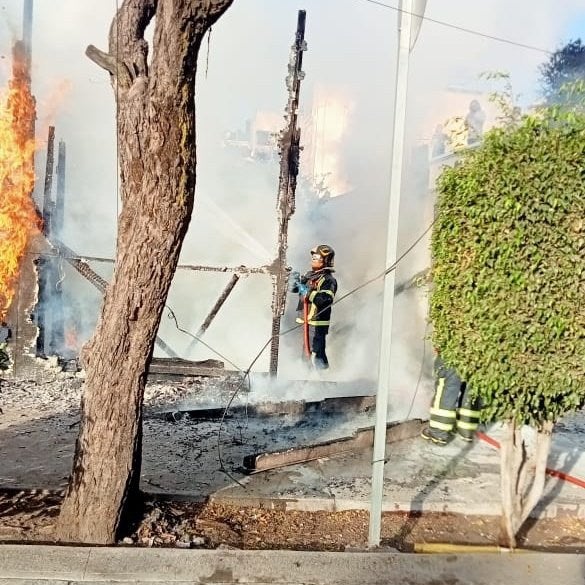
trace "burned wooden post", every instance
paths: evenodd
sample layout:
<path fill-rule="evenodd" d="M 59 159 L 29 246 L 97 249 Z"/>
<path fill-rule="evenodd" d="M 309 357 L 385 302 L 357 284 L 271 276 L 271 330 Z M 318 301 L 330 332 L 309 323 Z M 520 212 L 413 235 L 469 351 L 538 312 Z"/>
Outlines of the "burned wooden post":
<path fill-rule="evenodd" d="M 201 335 L 206 331 L 217 314 L 225 302 L 240 278 L 239 274 L 233 274 L 231 278 L 226 287 L 218 299 L 208 315 L 199 329 L 197 333 L 197 337 Z"/>
<path fill-rule="evenodd" d="M 295 193 L 299 166 L 300 144 L 300 130 L 298 126 L 298 114 L 300 83 L 304 76 L 301 68 L 303 53 L 306 49 L 306 43 L 304 39 L 306 15 L 305 10 L 299 10 L 295 42 L 292 47 L 286 80 L 286 85 L 288 92 L 288 101 L 285 110 L 285 119 L 288 125 L 283 129 L 279 140 L 280 162 L 279 188 L 277 201 L 278 223 L 278 248 L 273 270 L 272 331 L 269 372 L 271 376 L 277 376 L 281 318 L 284 312 L 288 283 L 289 270 L 286 264 L 286 254 L 288 246 L 288 226 L 290 218 L 295 210 Z"/>
<path fill-rule="evenodd" d="M 50 309 L 52 293 L 57 280 L 54 274 L 54 259 L 48 256 L 39 258 L 37 262 L 38 272 L 38 302 L 36 312 L 36 320 L 38 328 L 37 345 L 37 353 L 46 356 L 52 353 L 51 343 L 53 315 Z M 54 149 L 55 127 L 50 125 L 48 129 L 47 148 L 42 212 L 43 226 L 43 234 L 49 242 L 52 238 L 52 232 L 51 228 L 54 204 L 52 197 L 52 193 L 54 162 Z"/>
<path fill-rule="evenodd" d="M 58 147 L 58 155 L 56 171 L 57 177 L 57 186 L 52 218 L 51 222 L 52 236 L 61 239 L 63 234 L 65 198 L 66 162 L 66 146 L 65 142 L 61 140 Z M 63 273 L 63 261 L 60 257 L 55 259 L 55 269 L 57 278 L 53 292 L 54 299 L 53 308 L 53 325 L 51 335 L 51 345 L 52 353 L 61 353 L 64 347 L 64 313 L 62 280 L 61 276 Z"/>
<path fill-rule="evenodd" d="M 32 34 L 33 12 L 33 0 L 24 0 L 23 9 L 23 26 L 22 31 L 23 37 L 22 37 L 24 48 L 24 55 L 26 67 L 29 72 L 31 71 L 32 51 Z"/>
<path fill-rule="evenodd" d="M 60 139 L 58 149 L 58 157 L 56 170 L 57 176 L 57 185 L 53 217 L 52 220 L 52 232 L 55 237 L 62 238 L 62 234 L 64 222 L 64 218 L 66 173 L 66 143 Z"/>

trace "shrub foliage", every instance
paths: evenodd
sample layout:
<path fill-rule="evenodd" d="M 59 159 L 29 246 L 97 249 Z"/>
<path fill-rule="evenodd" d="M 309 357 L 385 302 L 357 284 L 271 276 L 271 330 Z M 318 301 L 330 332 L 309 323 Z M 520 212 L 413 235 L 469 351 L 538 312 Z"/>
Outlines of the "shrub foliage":
<path fill-rule="evenodd" d="M 544 421 L 553 421 L 585 404 L 585 114 L 576 110 L 568 111 L 558 107 L 548 107 L 533 115 L 523 117 L 513 124 L 487 132 L 478 149 L 463 152 L 457 166 L 443 170 L 437 184 L 438 198 L 432 242 L 433 265 L 430 316 L 433 323 L 433 341 L 447 363 L 455 367 L 484 402 L 485 420 L 503 420 L 540 427 Z"/>

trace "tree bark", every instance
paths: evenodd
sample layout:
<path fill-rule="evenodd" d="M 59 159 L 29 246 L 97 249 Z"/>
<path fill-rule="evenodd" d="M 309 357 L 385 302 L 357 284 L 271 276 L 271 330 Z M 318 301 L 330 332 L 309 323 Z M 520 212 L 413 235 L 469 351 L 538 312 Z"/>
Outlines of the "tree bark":
<path fill-rule="evenodd" d="M 131 501 L 138 495 L 141 464 L 142 405 L 147 370 L 160 320 L 192 213 L 196 178 L 194 87 L 197 57 L 202 38 L 210 26 L 227 10 L 233 0 L 124 0 L 110 27 L 108 54 L 88 46 L 87 56 L 110 73 L 117 104 L 117 127 L 122 206 L 118 226 L 116 263 L 112 280 L 107 290 L 96 331 L 84 350 L 84 363 L 87 375 L 82 402 L 82 417 L 70 481 L 57 524 L 57 536 L 61 541 L 106 544 L 114 543 Z M 152 61 L 148 62 L 148 46 L 143 32 L 154 17 L 155 21 Z"/>
<path fill-rule="evenodd" d="M 518 533 L 529 516 L 538 503 L 542 495 L 545 483 L 546 465 L 550 449 L 554 423 L 545 421 L 541 429 L 537 429 L 536 443 L 532 451 L 528 451 L 522 432 L 522 428 L 511 421 L 504 423 L 504 435 L 501 444 L 501 480 L 502 514 L 499 541 L 501 545 L 511 549 L 516 548 Z"/>

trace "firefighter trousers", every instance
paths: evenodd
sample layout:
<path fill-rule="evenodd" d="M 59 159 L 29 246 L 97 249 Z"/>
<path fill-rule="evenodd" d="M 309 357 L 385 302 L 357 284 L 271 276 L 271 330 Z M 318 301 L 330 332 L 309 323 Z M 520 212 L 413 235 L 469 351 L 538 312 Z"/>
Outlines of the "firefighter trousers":
<path fill-rule="evenodd" d="M 311 350 L 314 355 L 314 364 L 317 369 L 327 369 L 329 365 L 328 359 L 326 353 L 326 338 L 328 331 L 328 327 L 318 326 L 311 326 L 310 331 L 313 335 L 312 339 Z"/>
<path fill-rule="evenodd" d="M 441 436 L 447 435 L 455 430 L 463 439 L 472 440 L 480 420 L 480 404 L 478 399 L 471 398 L 469 389 L 466 384 L 459 376 L 455 370 L 446 366 L 439 356 L 435 361 L 435 393 L 430 411 L 430 419 L 429 426 L 433 431 Z"/>

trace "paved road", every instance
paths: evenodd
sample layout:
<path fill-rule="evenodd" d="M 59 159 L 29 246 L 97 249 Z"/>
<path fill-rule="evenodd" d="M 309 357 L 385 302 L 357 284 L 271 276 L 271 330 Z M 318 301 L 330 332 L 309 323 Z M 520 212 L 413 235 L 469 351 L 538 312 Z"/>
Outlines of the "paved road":
<path fill-rule="evenodd" d="M 194 550 L 122 548 L 91 548 L 14 545 L 1 545 L 0 550 L 0 585 L 46 585 L 115 583 L 164 584 L 186 583 L 216 585 L 242 583 L 257 585 L 399 585 L 549 585 L 554 582 L 563 585 L 582 585 L 585 581 L 585 555 L 518 553 L 423 555 L 378 552 L 372 553 L 327 553 L 284 551 Z"/>

